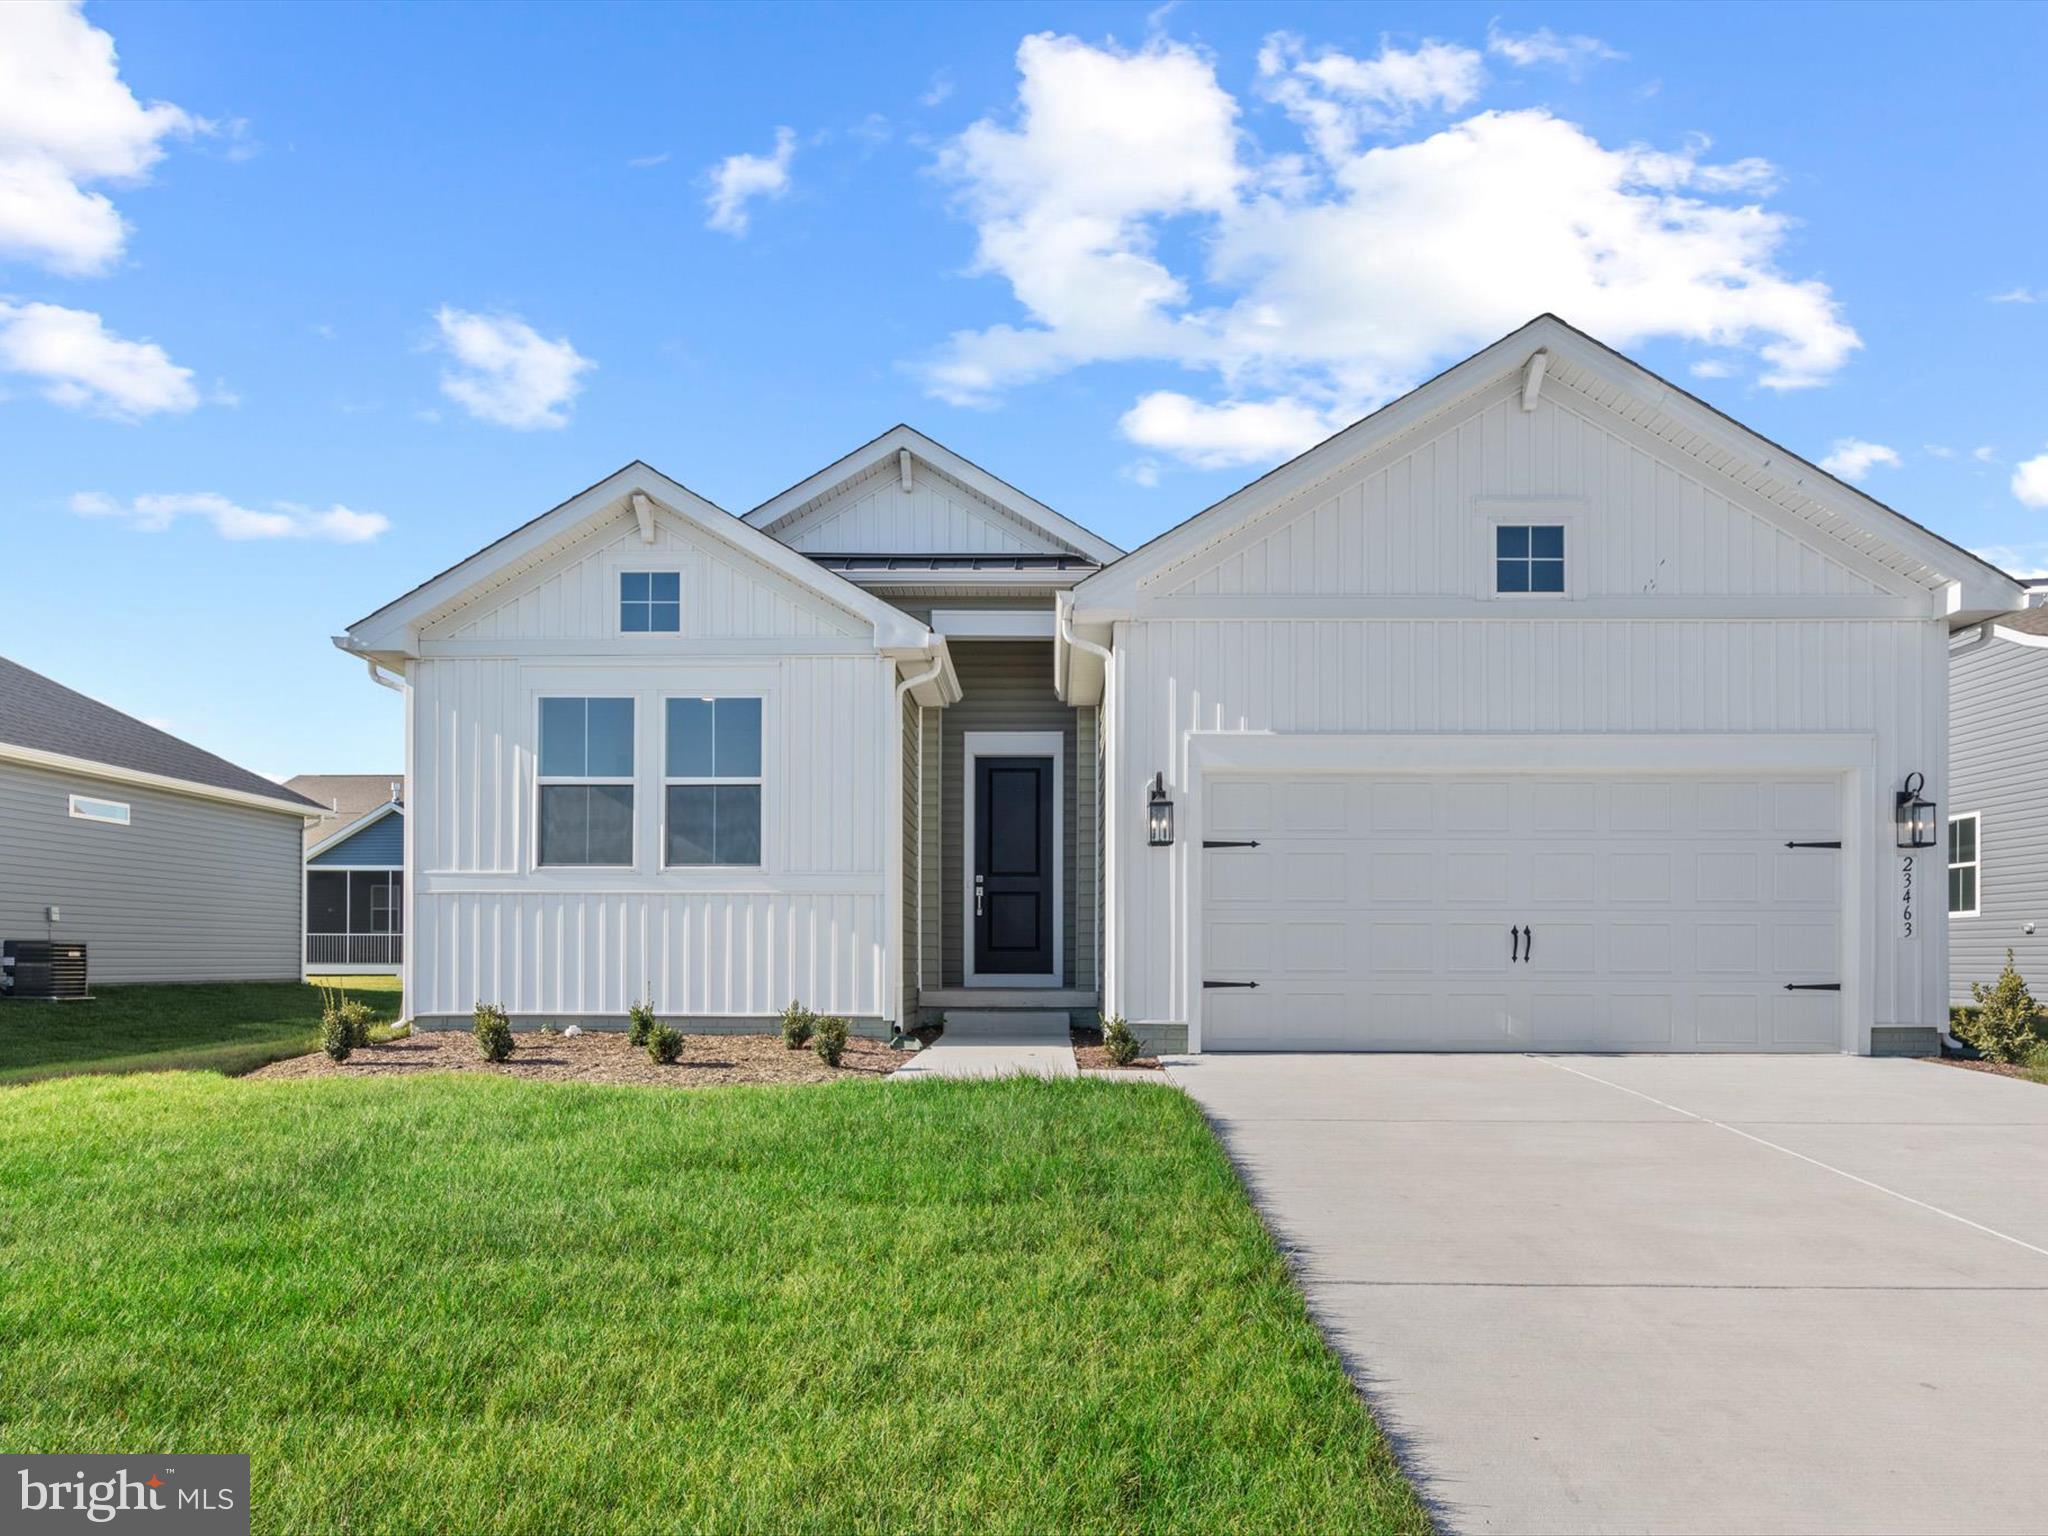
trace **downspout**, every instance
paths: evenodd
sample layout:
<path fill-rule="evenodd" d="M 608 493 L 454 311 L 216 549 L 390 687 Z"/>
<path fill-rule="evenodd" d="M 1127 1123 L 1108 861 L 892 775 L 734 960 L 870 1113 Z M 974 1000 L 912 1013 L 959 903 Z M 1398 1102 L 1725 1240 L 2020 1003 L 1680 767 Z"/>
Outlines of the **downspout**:
<path fill-rule="evenodd" d="M 921 886 L 923 835 L 924 831 L 922 706 L 920 706 L 918 740 L 919 882 L 918 942 L 920 946 L 918 973 L 921 986 L 923 978 L 921 948 L 923 891 Z M 895 692 L 894 720 L 900 728 L 904 698 L 911 689 L 936 679 L 943 670 L 946 658 L 944 651 L 938 651 L 925 671 L 900 679 Z M 906 1038 L 903 1028 L 903 1000 L 899 994 L 896 1012 L 899 1016 L 891 1022 L 890 1049 L 902 1049 Z M 900 913 L 902 892 L 898 890 L 891 895 Z M 903 955 L 895 957 L 899 986 Z M 903 938 L 906 946 L 911 941 L 907 933 Z"/>
<path fill-rule="evenodd" d="M 364 658 L 370 678 L 381 686 L 402 694 L 405 692 L 405 684 L 401 681 L 384 675 L 375 659 L 366 656 Z"/>
<path fill-rule="evenodd" d="M 1105 770 L 1097 775 L 1103 791 L 1097 795 L 1098 840 L 1101 852 L 1098 858 L 1098 891 L 1095 903 L 1095 988 L 1100 1002 L 1105 962 L 1106 920 L 1104 910 L 1107 888 L 1105 868 L 1109 850 L 1104 830 L 1102 796 L 1115 791 Z M 1106 700 L 1113 659 L 1110 649 L 1078 636 L 1072 626 L 1070 594 L 1061 594 L 1056 600 L 1059 631 L 1066 644 L 1098 657 L 1104 666 L 1104 696 Z M 1105 726 L 1108 715 L 1102 704 L 1097 705 L 1097 752 L 1107 753 Z"/>

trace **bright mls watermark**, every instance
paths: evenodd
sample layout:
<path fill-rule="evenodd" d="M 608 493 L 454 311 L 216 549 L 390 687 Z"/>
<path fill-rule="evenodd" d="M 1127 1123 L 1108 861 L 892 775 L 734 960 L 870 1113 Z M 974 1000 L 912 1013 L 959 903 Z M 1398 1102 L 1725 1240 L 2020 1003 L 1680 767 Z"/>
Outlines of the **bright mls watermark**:
<path fill-rule="evenodd" d="M 247 1455 L 141 1456 L 97 1455 L 0 1455 L 0 1529 L 10 1536 L 38 1536 L 101 1531 L 149 1532 L 153 1536 L 249 1536 L 250 1461 Z"/>

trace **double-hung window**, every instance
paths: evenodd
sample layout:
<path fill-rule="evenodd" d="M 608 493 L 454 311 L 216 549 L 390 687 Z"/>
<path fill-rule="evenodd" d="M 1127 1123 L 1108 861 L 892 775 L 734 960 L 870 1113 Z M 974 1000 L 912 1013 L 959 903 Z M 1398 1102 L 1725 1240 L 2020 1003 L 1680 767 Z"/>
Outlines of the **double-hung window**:
<path fill-rule="evenodd" d="M 714 866 L 759 866 L 762 861 L 762 700 L 758 697 L 672 698 L 665 701 L 664 783 L 665 805 L 664 864 L 669 867 Z"/>
<path fill-rule="evenodd" d="M 1559 595 L 1565 593 L 1565 530 L 1563 524 L 1500 524 L 1495 525 L 1495 591 L 1499 594 Z"/>
<path fill-rule="evenodd" d="M 539 741 L 538 862 L 542 865 L 583 866 L 632 866 L 634 860 L 634 701 L 630 698 L 550 697 L 539 700 Z"/>
<path fill-rule="evenodd" d="M 1948 910 L 1951 915 L 1973 916 L 1979 913 L 1979 889 L 1981 865 L 1979 842 L 1980 827 L 1978 813 L 1952 816 L 1948 823 Z"/>
<path fill-rule="evenodd" d="M 620 576 L 620 629 L 622 633 L 677 633 L 680 628 L 680 573 L 675 571 L 660 572 L 623 572 Z"/>

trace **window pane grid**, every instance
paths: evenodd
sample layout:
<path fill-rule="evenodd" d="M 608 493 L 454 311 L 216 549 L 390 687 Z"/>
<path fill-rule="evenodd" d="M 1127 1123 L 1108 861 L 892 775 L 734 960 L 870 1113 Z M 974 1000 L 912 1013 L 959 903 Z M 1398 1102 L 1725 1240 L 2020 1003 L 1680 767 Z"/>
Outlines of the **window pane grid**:
<path fill-rule="evenodd" d="M 677 633 L 680 629 L 680 572 L 623 572 L 620 578 L 620 628 L 623 633 Z"/>
<path fill-rule="evenodd" d="M 538 757 L 537 862 L 544 866 L 630 867 L 634 862 L 634 702 L 631 698 L 551 697 L 539 701 L 540 740 Z"/>
<path fill-rule="evenodd" d="M 1948 826 L 1948 910 L 1953 915 L 1975 915 L 1979 910 L 1980 866 L 1980 830 L 1978 814 L 1951 817 Z"/>
<path fill-rule="evenodd" d="M 758 866 L 761 862 L 762 763 L 761 758 L 761 700 L 757 697 L 672 698 L 665 701 L 664 784 L 664 862 L 667 867 Z"/>
<path fill-rule="evenodd" d="M 1496 593 L 1562 595 L 1565 590 L 1564 525 L 1498 524 L 1495 530 Z"/>

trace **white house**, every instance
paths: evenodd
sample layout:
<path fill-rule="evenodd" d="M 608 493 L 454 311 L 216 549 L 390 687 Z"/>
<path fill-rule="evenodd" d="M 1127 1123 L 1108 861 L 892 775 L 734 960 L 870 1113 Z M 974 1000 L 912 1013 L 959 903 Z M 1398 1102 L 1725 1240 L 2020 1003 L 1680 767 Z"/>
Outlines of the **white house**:
<path fill-rule="evenodd" d="M 759 1028 L 792 996 L 876 1030 L 938 1014 L 1005 1009 L 1121 1013 L 1157 1044 L 1209 1049 L 1891 1050 L 1929 1045 L 1947 1002 L 1945 915 L 1932 852 L 1902 852 L 1894 808 L 1910 774 L 1939 803 L 1947 771 L 1947 632 L 2019 606 L 2012 579 L 1546 315 L 1128 556 L 908 427 L 899 427 L 738 519 L 636 462 L 359 622 L 337 640 L 408 697 L 405 929 L 407 1005 L 430 1024 L 500 1001 L 520 1019 L 617 1020 L 638 997 L 692 1028 Z"/>

